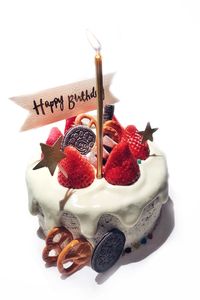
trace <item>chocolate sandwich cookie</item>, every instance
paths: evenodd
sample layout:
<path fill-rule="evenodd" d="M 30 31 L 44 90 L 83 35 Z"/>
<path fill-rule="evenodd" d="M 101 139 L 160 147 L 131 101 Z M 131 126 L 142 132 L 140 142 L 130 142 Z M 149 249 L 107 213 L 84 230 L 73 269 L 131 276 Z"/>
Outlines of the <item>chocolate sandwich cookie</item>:
<path fill-rule="evenodd" d="M 95 143 L 96 138 L 95 134 L 91 129 L 86 126 L 80 125 L 78 125 L 68 130 L 65 135 L 62 144 L 62 149 L 63 151 L 65 147 L 70 145 L 74 147 L 83 155 L 85 155 L 89 153 L 93 147 Z"/>
<path fill-rule="evenodd" d="M 105 234 L 101 240 L 96 246 L 93 252 L 93 254 L 91 260 L 91 265 L 94 270 L 99 273 L 105 272 L 113 266 L 119 258 L 122 253 L 124 247 L 125 241 L 125 237 L 124 233 L 117 229 L 113 229 Z"/>

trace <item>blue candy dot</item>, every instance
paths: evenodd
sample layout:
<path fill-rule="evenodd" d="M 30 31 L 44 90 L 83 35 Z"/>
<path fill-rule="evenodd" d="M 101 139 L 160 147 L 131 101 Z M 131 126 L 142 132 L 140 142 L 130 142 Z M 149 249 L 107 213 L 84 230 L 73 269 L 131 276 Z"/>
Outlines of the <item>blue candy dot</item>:
<path fill-rule="evenodd" d="M 142 244 L 146 244 L 147 243 L 147 239 L 144 237 L 145 238 L 141 239 L 140 243 Z"/>

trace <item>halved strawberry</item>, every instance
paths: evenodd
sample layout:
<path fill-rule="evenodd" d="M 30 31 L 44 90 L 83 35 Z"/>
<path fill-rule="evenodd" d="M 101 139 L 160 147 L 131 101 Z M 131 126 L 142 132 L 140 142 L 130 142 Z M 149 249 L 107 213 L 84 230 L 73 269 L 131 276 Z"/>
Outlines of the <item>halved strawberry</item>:
<path fill-rule="evenodd" d="M 106 163 L 105 167 L 104 176 L 107 181 L 111 184 L 116 185 L 128 185 L 132 184 L 137 181 L 140 175 L 140 172 L 139 167 L 136 160 L 131 151 L 128 144 L 124 142 L 121 142 L 115 146 L 110 155 Z"/>
<path fill-rule="evenodd" d="M 69 188 L 78 189 L 87 187 L 93 183 L 95 176 L 94 169 L 93 167 L 85 157 L 81 155 L 79 151 L 75 148 L 71 146 L 67 146 L 64 150 L 65 155 L 66 153 L 66 158 L 63 159 L 59 164 L 59 168 L 60 170 L 58 174 L 58 179 L 59 183 L 65 187 Z"/>
<path fill-rule="evenodd" d="M 148 158 L 150 153 L 149 147 L 147 142 L 146 141 L 142 143 L 142 137 L 138 132 L 137 128 L 133 125 L 128 125 L 130 126 L 127 126 L 123 133 L 122 140 L 123 141 L 128 143 L 132 152 L 136 159 L 139 159 L 144 160 Z"/>

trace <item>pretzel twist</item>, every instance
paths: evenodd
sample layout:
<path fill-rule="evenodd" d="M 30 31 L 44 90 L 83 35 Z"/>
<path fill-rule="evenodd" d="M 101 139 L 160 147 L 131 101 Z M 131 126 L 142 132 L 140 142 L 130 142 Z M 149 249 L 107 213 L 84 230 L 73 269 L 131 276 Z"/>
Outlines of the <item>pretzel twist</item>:
<path fill-rule="evenodd" d="M 103 126 L 103 135 L 107 135 L 117 143 L 119 143 L 121 139 L 123 133 L 123 129 L 122 128 L 117 122 L 112 120 L 109 120 L 105 122 Z"/>
<path fill-rule="evenodd" d="M 48 234 L 46 238 L 46 245 L 56 244 L 61 245 L 64 241 L 68 240 L 69 243 L 73 238 L 73 237 L 70 231 L 69 231 L 64 227 L 54 227 Z M 57 236 L 57 241 L 56 239 Z"/>
<path fill-rule="evenodd" d="M 43 248 L 42 256 L 43 260 L 48 264 L 50 265 L 54 265 L 56 263 L 58 256 L 62 250 L 60 246 L 56 244 L 56 245 L 54 244 L 50 244 L 52 245 L 46 245 L 44 249 Z M 55 253 L 52 255 L 50 255 L 51 250 L 52 251 Z"/>
<path fill-rule="evenodd" d="M 46 238 L 46 245 L 43 251 L 42 256 L 43 260 L 50 265 L 55 263 L 57 260 L 58 256 L 62 250 L 65 246 L 67 244 L 73 240 L 73 237 L 70 231 L 63 227 L 54 227 L 48 234 Z M 54 252 L 54 255 L 50 255 L 51 250 L 52 251 Z"/>
<path fill-rule="evenodd" d="M 72 274 L 86 265 L 87 265 L 90 260 L 92 253 L 92 248 L 91 244 L 87 241 L 83 239 L 75 239 L 70 242 L 61 252 L 58 257 L 57 264 L 58 270 L 63 274 L 67 276 L 71 275 Z M 67 267 L 64 266 L 64 264 L 69 263 L 71 262 L 71 265 Z"/>
<path fill-rule="evenodd" d="M 82 121 L 83 119 L 87 119 L 89 120 L 88 127 L 90 128 L 94 125 L 96 127 L 97 127 L 97 123 L 96 119 L 92 116 L 88 114 L 82 113 L 83 114 L 79 114 L 76 118 L 74 123 L 76 124 L 74 125 L 83 125 Z"/>

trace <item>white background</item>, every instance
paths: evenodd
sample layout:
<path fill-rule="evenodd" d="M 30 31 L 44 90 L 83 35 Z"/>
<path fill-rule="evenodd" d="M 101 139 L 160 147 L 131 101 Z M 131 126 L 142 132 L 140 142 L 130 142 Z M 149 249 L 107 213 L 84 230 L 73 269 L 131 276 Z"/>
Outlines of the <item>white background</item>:
<path fill-rule="evenodd" d="M 62 299 L 133 299 L 199 299 L 200 239 L 199 215 L 200 211 L 199 186 L 199 159 L 200 153 L 199 128 L 200 70 L 200 4 L 198 0 L 176 0 L 106 1 L 102 0 L 66 1 L 19 1 L 4 0 L 0 5 L 0 80 L 1 176 L 1 226 L 0 299 Z M 24 179 L 25 166 L 36 145 L 45 140 L 51 126 L 18 134 L 18 130 L 27 114 L 7 99 L 12 96 L 28 93 L 94 76 L 94 53 L 85 36 L 85 28 L 90 28 L 97 36 L 102 43 L 105 73 L 115 70 L 117 74 L 112 89 L 121 102 L 116 106 L 116 114 L 123 124 L 136 124 L 141 131 L 150 119 L 152 126 L 161 128 L 155 135 L 156 142 L 167 154 L 170 176 L 170 194 L 175 206 L 176 225 L 168 240 L 155 252 L 142 261 L 122 266 L 101 284 L 96 283 L 96 274 L 92 269 L 86 268 L 63 281 L 55 268 L 45 268 L 40 256 L 44 244 L 36 235 L 37 219 L 29 215 L 27 207 L 27 194 Z"/>

